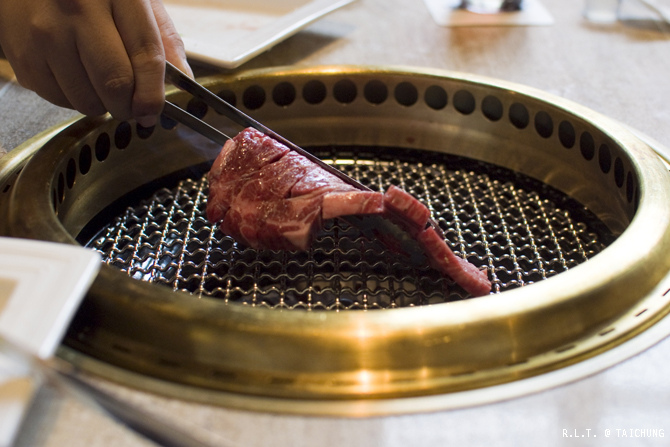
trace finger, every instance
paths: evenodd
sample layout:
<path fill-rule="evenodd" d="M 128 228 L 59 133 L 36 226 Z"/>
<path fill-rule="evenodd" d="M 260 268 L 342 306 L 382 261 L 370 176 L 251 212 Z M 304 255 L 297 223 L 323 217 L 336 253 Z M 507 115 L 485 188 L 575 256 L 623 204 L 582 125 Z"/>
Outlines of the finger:
<path fill-rule="evenodd" d="M 157 24 L 159 28 L 165 52 L 166 58 L 169 61 L 186 74 L 193 77 L 193 73 L 187 59 L 186 53 L 183 41 L 176 28 L 165 7 L 161 0 L 151 0 L 152 7 Z"/>
<path fill-rule="evenodd" d="M 132 101 L 132 114 L 142 125 L 155 124 L 157 117 L 161 112 L 164 104 L 164 93 L 165 53 L 158 25 L 153 13 L 149 0 L 126 0 L 113 3 L 113 11 L 117 28 L 124 44 L 132 66 L 135 80 L 135 86 Z"/>
<path fill-rule="evenodd" d="M 50 70 L 62 93 L 67 99 L 71 106 L 82 114 L 94 116 L 106 114 L 107 109 L 95 90 L 81 61 L 78 52 L 74 49 L 65 54 L 61 55 L 57 52 L 48 62 Z"/>
<path fill-rule="evenodd" d="M 89 25 L 83 25 L 78 30 L 77 41 L 81 62 L 89 78 L 90 82 L 104 106 L 116 119 L 123 120 L 132 118 L 132 101 L 135 85 L 133 69 L 124 44 L 114 23 L 111 10 L 94 11 L 100 17 L 106 17 L 106 20 L 98 19 L 94 29 Z"/>

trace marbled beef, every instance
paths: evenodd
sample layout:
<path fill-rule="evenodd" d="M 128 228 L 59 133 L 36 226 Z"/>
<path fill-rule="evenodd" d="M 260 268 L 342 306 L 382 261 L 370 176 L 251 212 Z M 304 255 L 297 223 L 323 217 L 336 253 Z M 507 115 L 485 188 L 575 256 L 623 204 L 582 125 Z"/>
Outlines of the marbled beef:
<path fill-rule="evenodd" d="M 221 230 L 241 243 L 257 249 L 307 250 L 324 219 L 343 218 L 360 229 L 366 236 L 378 239 L 393 250 L 408 255 L 413 262 L 426 262 L 455 281 L 469 293 L 476 296 L 490 293 L 491 286 L 486 273 L 453 253 L 441 236 L 429 225 L 430 213 L 427 207 L 411 195 L 392 185 L 385 193 L 360 190 L 331 174 L 303 156 L 291 151 L 282 144 L 254 129 L 248 127 L 226 143 L 214 163 L 208 175 L 209 189 L 207 216 L 210 221 L 219 223 Z"/>

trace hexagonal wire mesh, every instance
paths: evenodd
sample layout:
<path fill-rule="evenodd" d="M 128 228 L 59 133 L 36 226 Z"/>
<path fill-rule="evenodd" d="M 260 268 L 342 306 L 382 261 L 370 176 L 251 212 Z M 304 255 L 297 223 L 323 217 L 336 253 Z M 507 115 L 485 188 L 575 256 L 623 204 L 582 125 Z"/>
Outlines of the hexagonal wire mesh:
<path fill-rule="evenodd" d="M 130 277 L 160 284 L 199 296 L 210 296 L 228 301 L 275 308 L 340 310 L 391 308 L 439 303 L 469 298 L 467 294 L 451 281 L 427 266 L 414 266 L 376 241 L 367 240 L 353 227 L 338 221 L 328 222 L 307 252 L 259 251 L 242 246 L 221 232 L 205 218 L 207 180 L 204 176 L 182 179 L 177 185 L 163 188 L 141 202 L 133 204 L 101 229 L 87 245 L 101 252 L 106 262 L 127 272 Z M 585 261 L 601 251 L 614 239 L 610 231 L 583 207 L 565 195 L 523 175 L 484 163 L 449 155 L 394 148 L 333 147 L 310 149 L 318 156 L 375 190 L 384 190 L 390 183 L 400 186 L 428 205 L 454 251 L 481 268 L 486 268 L 496 293 L 546 279 Z"/>

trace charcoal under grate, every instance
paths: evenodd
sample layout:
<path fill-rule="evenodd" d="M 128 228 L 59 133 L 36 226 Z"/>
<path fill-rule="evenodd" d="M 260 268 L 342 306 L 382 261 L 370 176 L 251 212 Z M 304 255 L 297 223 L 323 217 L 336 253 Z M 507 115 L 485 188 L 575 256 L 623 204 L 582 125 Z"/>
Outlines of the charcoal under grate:
<path fill-rule="evenodd" d="M 105 262 L 126 272 L 133 278 L 163 285 L 198 296 L 208 296 L 255 306 L 290 309 L 322 309 L 331 310 L 391 308 L 441 303 L 469 298 L 462 289 L 427 266 L 413 266 L 405 259 L 386 249 L 378 242 L 365 239 L 358 230 L 340 221 L 329 221 L 308 252 L 256 250 L 242 246 L 222 233 L 206 219 L 207 179 L 203 176 L 181 180 L 176 187 L 164 187 L 140 203 L 131 206 L 101 229 L 88 245 L 102 253 Z M 500 168 L 451 156 L 388 148 L 371 151 L 362 148 L 314 149 L 318 156 L 375 190 L 385 190 L 391 183 L 402 187 L 428 205 L 454 251 L 479 267 L 486 269 L 493 284 L 493 293 L 527 285 L 555 275 L 587 260 L 604 249 L 613 237 L 596 218 L 566 196 L 544 185 Z"/>

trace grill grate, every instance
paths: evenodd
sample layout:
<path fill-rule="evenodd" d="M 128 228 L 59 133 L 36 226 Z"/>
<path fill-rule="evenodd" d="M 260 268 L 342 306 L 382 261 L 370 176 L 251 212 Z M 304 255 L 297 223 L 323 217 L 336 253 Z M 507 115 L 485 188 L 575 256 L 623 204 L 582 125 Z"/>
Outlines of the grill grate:
<path fill-rule="evenodd" d="M 333 310 L 394 308 L 449 302 L 467 298 L 465 292 L 430 268 L 412 266 L 376 242 L 364 239 L 357 230 L 342 222 L 329 222 L 308 252 L 258 251 L 241 246 L 211 225 L 205 218 L 207 187 L 206 177 L 183 179 L 176 187 L 159 189 L 149 198 L 128 208 L 100 231 L 87 245 L 99 251 L 106 262 L 126 272 L 133 278 L 163 285 L 198 296 L 211 296 L 230 302 L 284 309 Z M 428 205 L 454 251 L 481 268 L 486 267 L 494 286 L 494 293 L 534 283 L 555 275 L 589 259 L 611 243 L 613 236 L 594 216 L 566 196 L 542 184 L 506 170 L 479 162 L 446 155 L 390 148 L 320 148 L 315 150 L 317 155 L 373 189 L 380 190 L 393 183 L 408 191 Z"/>

